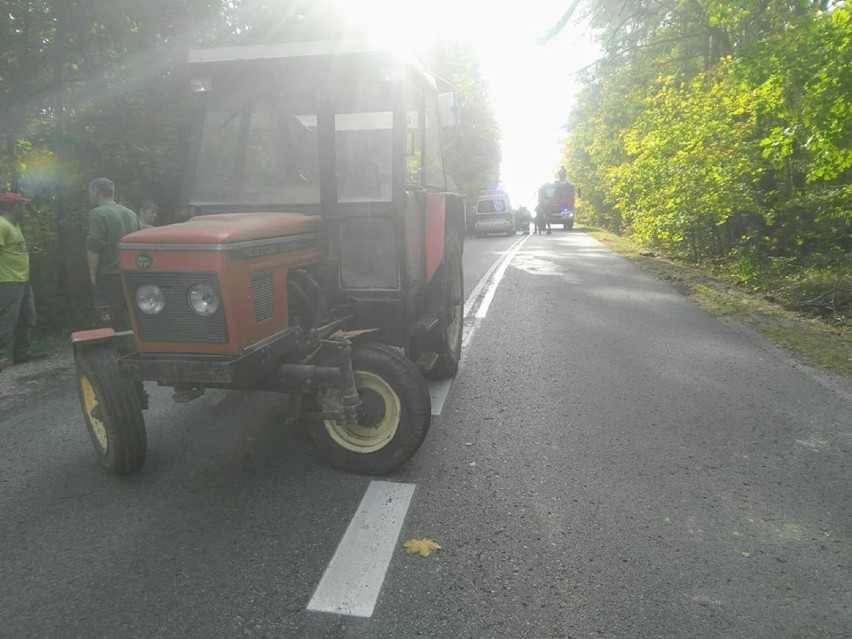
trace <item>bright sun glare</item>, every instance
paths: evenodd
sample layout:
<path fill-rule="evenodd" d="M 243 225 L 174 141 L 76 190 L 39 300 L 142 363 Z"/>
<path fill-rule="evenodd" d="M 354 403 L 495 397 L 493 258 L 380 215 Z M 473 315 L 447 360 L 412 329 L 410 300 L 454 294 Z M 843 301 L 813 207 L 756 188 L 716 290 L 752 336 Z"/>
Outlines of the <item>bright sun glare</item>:
<path fill-rule="evenodd" d="M 492 106 L 502 130 L 501 182 L 516 206 L 523 204 L 532 209 L 538 185 L 553 179 L 559 166 L 566 122 L 577 90 L 576 73 L 596 59 L 597 52 L 585 27 L 572 21 L 546 45 L 538 45 L 538 39 L 558 22 L 569 4 L 568 0 L 529 0 L 525 2 L 487 3 L 475 0 L 339 0 L 338 5 L 354 24 L 365 26 L 376 43 L 407 53 L 424 54 L 440 37 L 449 36 L 471 47 L 481 60 L 483 76 L 489 84 Z"/>

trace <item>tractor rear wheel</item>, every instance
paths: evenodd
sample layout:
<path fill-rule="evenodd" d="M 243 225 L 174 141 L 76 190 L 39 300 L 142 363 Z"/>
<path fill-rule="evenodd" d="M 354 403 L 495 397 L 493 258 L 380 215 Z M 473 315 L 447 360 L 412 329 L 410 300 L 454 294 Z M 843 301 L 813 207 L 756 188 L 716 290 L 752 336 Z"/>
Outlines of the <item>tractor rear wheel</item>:
<path fill-rule="evenodd" d="M 383 475 L 397 469 L 417 451 L 427 434 L 431 418 L 431 404 L 428 389 L 417 367 L 398 350 L 384 345 L 368 344 L 353 351 L 352 360 L 355 382 L 361 401 L 358 423 L 352 424 L 334 420 L 326 420 L 311 425 L 310 432 L 315 444 L 334 467 L 349 472 L 371 475 Z M 318 405 L 325 411 L 339 406 L 341 392 L 337 389 L 329 389 L 319 392 Z"/>
<path fill-rule="evenodd" d="M 146 433 L 139 392 L 132 379 L 123 375 L 120 370 L 116 353 L 108 347 L 99 346 L 83 350 L 75 355 L 79 397 L 86 424 L 100 465 L 109 472 L 116 475 L 127 475 L 138 471 L 145 462 L 147 444 Z"/>
<path fill-rule="evenodd" d="M 429 335 L 427 341 L 427 349 L 438 354 L 438 359 L 428 374 L 430 378 L 441 378 L 452 377 L 457 373 L 461 355 L 464 318 L 464 286 L 461 250 L 457 242 L 448 242 L 445 251 L 444 259 L 437 274 L 432 292 L 433 297 L 431 304 L 439 318 L 439 324 Z"/>

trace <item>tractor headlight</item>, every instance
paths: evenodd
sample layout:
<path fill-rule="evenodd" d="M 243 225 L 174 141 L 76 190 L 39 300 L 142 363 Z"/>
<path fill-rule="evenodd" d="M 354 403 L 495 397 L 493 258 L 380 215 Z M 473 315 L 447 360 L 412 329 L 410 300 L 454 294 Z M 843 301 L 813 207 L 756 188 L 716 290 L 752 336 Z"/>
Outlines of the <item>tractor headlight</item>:
<path fill-rule="evenodd" d="M 193 311 L 202 316 L 209 316 L 215 313 L 220 307 L 220 299 L 214 287 L 206 284 L 195 284 L 189 289 L 188 298 L 189 304 Z"/>
<path fill-rule="evenodd" d="M 136 304 L 140 311 L 147 315 L 156 315 L 163 311 L 165 304 L 165 296 L 162 290 L 158 286 L 150 284 L 143 284 L 136 288 L 135 297 Z"/>

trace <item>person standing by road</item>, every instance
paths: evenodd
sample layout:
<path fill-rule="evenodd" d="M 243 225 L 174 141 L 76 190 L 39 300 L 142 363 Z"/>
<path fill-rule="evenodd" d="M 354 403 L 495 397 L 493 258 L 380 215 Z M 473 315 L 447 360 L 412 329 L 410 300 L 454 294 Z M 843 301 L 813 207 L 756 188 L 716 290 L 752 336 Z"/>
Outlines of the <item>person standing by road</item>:
<path fill-rule="evenodd" d="M 140 206 L 138 214 L 140 229 L 152 228 L 157 218 L 158 212 L 158 208 L 157 204 L 151 201 L 145 201 Z"/>
<path fill-rule="evenodd" d="M 109 325 L 116 330 L 127 330 L 130 326 L 119 269 L 119 243 L 122 237 L 139 229 L 139 220 L 133 211 L 114 201 L 114 183 L 106 177 L 98 177 L 90 182 L 88 188 L 89 198 L 94 207 L 89 214 L 89 229 L 86 243 L 88 259 L 90 281 L 94 291 L 96 309 L 105 303 L 109 308 Z"/>
<path fill-rule="evenodd" d="M 536 215 L 535 219 L 536 233 L 541 234 L 551 234 L 550 222 L 547 219 L 547 215 L 540 205 L 536 207 Z"/>
<path fill-rule="evenodd" d="M 36 322 L 36 314 L 33 295 L 29 277 L 29 253 L 20 225 L 25 216 L 25 205 L 30 201 L 16 193 L 8 192 L 0 195 L 0 370 L 10 365 L 43 358 L 47 355 L 30 353 L 30 334 Z"/>

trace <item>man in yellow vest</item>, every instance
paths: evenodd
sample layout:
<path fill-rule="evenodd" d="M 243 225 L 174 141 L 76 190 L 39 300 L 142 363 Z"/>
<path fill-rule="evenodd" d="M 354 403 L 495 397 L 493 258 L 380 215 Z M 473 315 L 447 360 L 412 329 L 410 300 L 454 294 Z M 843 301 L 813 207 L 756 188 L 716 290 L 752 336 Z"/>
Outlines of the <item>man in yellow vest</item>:
<path fill-rule="evenodd" d="M 0 195 L 0 370 L 10 365 L 43 358 L 47 354 L 34 354 L 30 352 L 30 334 L 36 322 L 36 315 L 32 290 L 29 278 L 29 256 L 27 246 L 20 225 L 25 216 L 25 205 L 29 200 L 16 193 L 8 192 Z"/>

